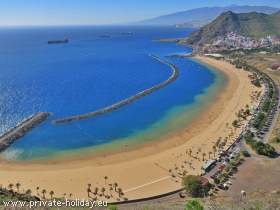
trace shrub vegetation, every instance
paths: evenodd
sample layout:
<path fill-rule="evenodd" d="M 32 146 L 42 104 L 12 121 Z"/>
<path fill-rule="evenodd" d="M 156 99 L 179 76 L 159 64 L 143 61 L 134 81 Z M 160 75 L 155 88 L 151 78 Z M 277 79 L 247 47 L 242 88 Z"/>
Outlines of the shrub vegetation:
<path fill-rule="evenodd" d="M 200 176 L 189 175 L 185 177 L 184 177 L 182 181 L 182 185 L 183 185 L 186 191 L 190 196 L 195 197 L 202 197 L 206 196 L 211 188 L 211 184 L 209 183 L 203 183 L 203 182 Z"/>

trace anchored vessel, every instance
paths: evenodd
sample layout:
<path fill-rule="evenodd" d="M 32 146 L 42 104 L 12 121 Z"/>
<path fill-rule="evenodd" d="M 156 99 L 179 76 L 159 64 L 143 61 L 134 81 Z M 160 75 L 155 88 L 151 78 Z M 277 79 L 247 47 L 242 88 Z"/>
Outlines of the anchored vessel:
<path fill-rule="evenodd" d="M 108 113 L 120 108 L 133 102 L 141 98 L 158 90 L 165 87 L 177 79 L 179 75 L 179 71 L 176 66 L 161 58 L 155 55 L 150 54 L 152 55 L 149 56 L 164 64 L 168 65 L 172 70 L 172 75 L 166 80 L 150 88 L 144 90 L 132 96 L 107 107 L 100 109 L 96 111 L 83 114 L 64 118 L 53 121 L 54 124 L 64 124 L 86 119 L 94 117 Z"/>
<path fill-rule="evenodd" d="M 52 40 L 48 41 L 48 44 L 64 44 L 69 43 L 69 39 L 67 38 L 63 40 Z"/>
<path fill-rule="evenodd" d="M 28 132 L 31 130 L 37 125 L 44 121 L 49 117 L 50 113 L 48 112 L 38 112 L 40 113 L 36 113 L 25 119 L 14 127 L 10 129 L 4 133 L 0 136 L 0 152 L 4 151 L 18 139 L 22 137 Z"/>

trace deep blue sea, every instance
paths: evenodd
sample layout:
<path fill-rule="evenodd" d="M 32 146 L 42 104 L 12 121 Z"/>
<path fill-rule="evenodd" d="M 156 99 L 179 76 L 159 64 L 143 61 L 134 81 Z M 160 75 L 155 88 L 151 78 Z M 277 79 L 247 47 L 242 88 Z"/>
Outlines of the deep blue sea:
<path fill-rule="evenodd" d="M 25 160 L 48 157 L 57 153 L 96 146 L 131 138 L 142 133 L 141 141 L 151 140 L 144 133 L 151 133 L 153 126 L 158 125 L 162 122 L 168 127 L 168 119 L 180 114 L 180 108 L 194 105 L 198 96 L 206 94 L 208 89 L 216 83 L 217 74 L 206 67 L 189 59 L 184 59 L 168 57 L 174 54 L 192 52 L 189 48 L 171 43 L 165 43 L 153 41 L 162 38 L 185 37 L 189 34 L 191 30 L 168 27 L 143 27 L 107 26 L 91 27 L 45 27 L 23 28 L 0 28 L 0 133 L 14 126 L 24 118 L 38 111 L 53 112 L 52 116 L 14 144 L 4 153 L 4 157 L 10 159 Z M 129 105 L 110 113 L 95 118 L 64 125 L 53 125 L 51 121 L 58 118 L 94 111 L 117 102 L 167 79 L 172 73 L 168 66 L 162 64 L 148 56 L 151 52 L 165 58 L 180 68 L 180 77 L 173 83 L 167 87 L 151 94 Z M 71 41 L 67 44 L 48 45 L 47 41 L 67 38 Z M 124 35 L 123 32 L 132 32 L 132 35 Z M 161 134 L 167 133 L 169 129 L 164 129 Z M 187 111 L 192 112 L 192 108 Z"/>

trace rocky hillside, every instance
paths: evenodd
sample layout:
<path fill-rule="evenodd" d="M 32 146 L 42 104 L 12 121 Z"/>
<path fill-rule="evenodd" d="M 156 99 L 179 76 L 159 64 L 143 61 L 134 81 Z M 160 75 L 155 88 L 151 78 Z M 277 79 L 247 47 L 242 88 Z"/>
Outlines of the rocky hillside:
<path fill-rule="evenodd" d="M 209 23 L 219 16 L 222 12 L 231 11 L 235 13 L 246 13 L 255 11 L 260 13 L 271 14 L 276 12 L 280 9 L 266 6 L 259 6 L 237 5 L 230 5 L 232 6 L 220 7 L 207 7 L 197 8 L 170 14 L 146 20 L 136 23 L 142 25 L 176 25 L 179 27 L 200 27 L 205 25 Z"/>
<path fill-rule="evenodd" d="M 264 37 L 270 35 L 275 35 L 280 36 L 280 12 L 274 13 L 269 15 L 262 13 L 253 12 L 249 13 L 241 13 L 239 14 L 229 11 L 224 13 L 223 13 L 213 21 L 205 26 L 196 31 L 191 34 L 187 40 L 187 43 L 191 45 L 204 44 L 211 44 L 216 38 L 220 36 L 224 36 L 230 32 L 234 32 L 237 34 L 254 38 L 259 38 Z"/>

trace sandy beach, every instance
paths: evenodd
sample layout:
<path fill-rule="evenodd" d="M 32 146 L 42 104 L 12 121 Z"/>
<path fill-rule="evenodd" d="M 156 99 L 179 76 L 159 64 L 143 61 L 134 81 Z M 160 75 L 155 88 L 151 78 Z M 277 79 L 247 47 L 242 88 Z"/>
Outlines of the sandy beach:
<path fill-rule="evenodd" d="M 104 195 L 112 195 L 109 201 L 115 201 L 119 199 L 118 193 L 113 189 L 114 183 L 118 184 L 117 188 L 121 188 L 124 194 L 120 200 L 126 199 L 134 199 L 152 196 L 175 190 L 181 188 L 180 176 L 187 174 L 201 174 L 201 166 L 205 160 L 214 158 L 213 146 L 218 138 L 227 139 L 227 145 L 230 145 L 235 138 L 240 134 L 247 121 L 242 121 L 239 128 L 233 128 L 232 123 L 237 117 L 236 113 L 247 106 L 251 107 L 255 107 L 259 101 L 253 99 L 256 92 L 263 91 L 263 88 L 258 88 L 252 85 L 248 76 L 248 72 L 236 69 L 235 67 L 224 61 L 220 61 L 204 57 L 195 57 L 199 61 L 212 66 L 226 75 L 227 83 L 224 88 L 216 97 L 215 101 L 204 111 L 200 115 L 196 117 L 190 125 L 180 131 L 171 134 L 159 140 L 148 143 L 136 149 L 130 150 L 125 149 L 121 152 L 114 154 L 108 154 L 95 157 L 88 157 L 75 160 L 67 161 L 27 163 L 14 163 L 1 160 L 0 165 L 0 178 L 2 186 L 8 186 L 8 184 L 20 182 L 21 186 L 20 191 L 31 189 L 35 195 L 43 189 L 49 191 L 53 190 L 56 197 L 88 198 L 87 191 L 88 184 L 91 184 L 91 189 L 93 192 L 96 186 L 99 189 L 98 194 L 105 194 L 101 196 L 96 197 L 100 200 L 107 200 Z M 105 192 L 101 193 L 101 187 L 105 187 Z M 35 189 L 39 186 L 39 190 Z"/>

